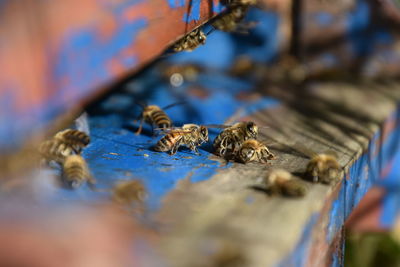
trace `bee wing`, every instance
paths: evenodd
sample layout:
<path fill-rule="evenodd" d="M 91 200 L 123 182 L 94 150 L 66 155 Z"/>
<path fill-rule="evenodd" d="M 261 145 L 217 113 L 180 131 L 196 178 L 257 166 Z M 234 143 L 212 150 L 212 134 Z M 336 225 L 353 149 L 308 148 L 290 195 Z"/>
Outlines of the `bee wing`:
<path fill-rule="evenodd" d="M 209 125 L 204 125 L 205 127 L 210 128 L 220 128 L 225 129 L 231 127 L 231 125 L 227 125 L 215 124 L 207 124 Z"/>
<path fill-rule="evenodd" d="M 180 128 L 182 127 L 172 127 L 168 128 L 156 128 L 153 130 L 161 132 L 165 134 L 172 132 L 181 133 L 186 133 L 194 131 L 191 129 L 185 129 L 187 130 Z"/>

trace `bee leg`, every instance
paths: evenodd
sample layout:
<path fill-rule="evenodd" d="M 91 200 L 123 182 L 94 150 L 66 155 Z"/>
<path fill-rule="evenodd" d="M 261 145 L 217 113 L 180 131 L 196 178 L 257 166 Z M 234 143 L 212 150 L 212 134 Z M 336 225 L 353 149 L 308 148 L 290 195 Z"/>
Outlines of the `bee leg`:
<path fill-rule="evenodd" d="M 196 145 L 192 143 L 191 146 L 191 148 L 190 149 L 195 152 L 196 155 L 200 155 L 199 151 L 198 150 Z"/>
<path fill-rule="evenodd" d="M 138 129 L 135 134 L 138 135 L 140 134 L 142 130 L 143 118 L 140 120 L 140 125 Z"/>
<path fill-rule="evenodd" d="M 175 154 L 176 154 L 177 151 L 181 143 L 179 140 L 178 142 L 176 142 L 174 146 L 172 148 L 170 152 L 170 154 L 171 156 Z"/>

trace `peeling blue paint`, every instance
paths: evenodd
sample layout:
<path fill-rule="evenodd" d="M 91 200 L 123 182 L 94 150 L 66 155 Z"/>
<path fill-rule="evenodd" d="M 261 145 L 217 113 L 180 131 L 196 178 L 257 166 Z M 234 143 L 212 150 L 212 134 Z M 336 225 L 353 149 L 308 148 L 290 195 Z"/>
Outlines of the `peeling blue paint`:
<path fill-rule="evenodd" d="M 219 1 L 216 5 L 213 1 L 213 12 L 216 13 L 221 13 L 225 8 Z"/>
<path fill-rule="evenodd" d="M 183 17 L 183 22 L 188 23 L 192 21 L 198 21 L 200 18 L 200 12 L 201 0 L 188 0 L 189 2 L 190 13 L 189 14 L 185 13 Z"/>
<path fill-rule="evenodd" d="M 177 8 L 185 6 L 185 0 L 168 0 L 168 3 L 171 8 Z M 187 0 L 189 1 L 191 0 Z"/>
<path fill-rule="evenodd" d="M 354 208 L 361 200 L 371 186 L 375 185 L 387 187 L 388 193 L 385 197 L 383 204 L 383 211 L 380 220 L 382 225 L 388 227 L 392 226 L 400 211 L 400 178 L 398 173 L 400 173 L 400 164 L 396 164 L 388 179 L 380 180 L 380 175 L 382 170 L 396 155 L 395 162 L 400 162 L 400 123 L 400 106 L 390 119 L 395 119 L 396 123 L 396 127 L 386 138 L 376 157 L 371 157 L 378 148 L 376 144 L 380 137 L 380 132 L 376 133 L 371 142 L 368 149 L 368 154 L 364 154 L 350 167 L 348 175 L 350 179 L 344 179 L 337 197 L 333 202 L 329 214 L 329 221 L 327 225 L 326 241 L 329 245 L 342 229 L 344 223 Z M 301 240 L 296 247 L 278 266 L 305 266 L 305 262 L 308 254 L 311 240 L 311 233 L 319 216 L 316 212 L 304 230 Z M 341 251 L 335 251 L 332 256 L 332 266 L 341 266 L 344 249 L 344 242 L 343 242 Z"/>
<path fill-rule="evenodd" d="M 90 90 L 94 80 L 105 82 L 114 76 L 107 67 L 109 62 L 119 54 L 124 49 L 133 44 L 136 36 L 147 24 L 147 19 L 139 19 L 130 23 L 123 24 L 110 40 L 105 42 L 101 41 L 100 37 L 96 29 L 90 29 L 82 30 L 69 34 L 62 47 L 56 60 L 56 66 L 54 72 L 54 78 L 56 82 L 63 79 L 65 77 L 69 77 L 69 82 L 65 85 L 60 85 L 60 91 L 63 92 L 79 88 L 81 90 Z M 137 62 L 134 57 L 131 62 Z"/>
<path fill-rule="evenodd" d="M 393 161 L 392 165 L 392 169 L 388 175 L 382 179 L 378 181 L 377 185 L 381 187 L 385 188 L 386 192 L 382 202 L 382 211 L 380 219 L 380 225 L 385 228 L 391 228 L 395 225 L 396 220 L 400 214 L 400 152 L 396 151 L 396 155 Z M 392 138 L 400 138 L 400 133 L 396 133 L 392 134 L 397 136 Z"/>

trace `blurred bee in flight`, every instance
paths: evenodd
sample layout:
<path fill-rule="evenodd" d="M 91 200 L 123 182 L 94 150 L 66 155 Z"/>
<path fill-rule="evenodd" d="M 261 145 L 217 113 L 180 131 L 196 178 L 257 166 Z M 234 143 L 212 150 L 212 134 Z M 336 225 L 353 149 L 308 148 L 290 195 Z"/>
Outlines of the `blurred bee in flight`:
<path fill-rule="evenodd" d="M 66 184 L 72 188 L 77 188 L 85 182 L 87 182 L 93 185 L 96 183 L 95 179 L 90 175 L 89 169 L 85 160 L 81 155 L 70 155 L 65 158 L 62 166 L 63 168 L 63 178 Z"/>
<path fill-rule="evenodd" d="M 243 142 L 238 151 L 236 157 L 239 162 L 246 163 L 251 162 L 268 163 L 266 162 L 275 158 L 275 156 L 269 150 L 266 145 L 259 141 L 254 139 L 250 139 Z"/>
<path fill-rule="evenodd" d="M 273 195 L 281 195 L 291 197 L 302 197 L 306 195 L 308 189 L 304 182 L 299 179 L 294 178 L 291 173 L 285 170 L 279 169 L 272 171 L 269 175 L 265 177 L 264 183 L 265 183 L 267 187 L 267 191 Z"/>
<path fill-rule="evenodd" d="M 240 122 L 235 124 L 231 126 L 226 126 L 222 125 L 219 127 L 225 128 L 215 139 L 213 144 L 216 154 L 220 156 L 225 157 L 231 156 L 236 154 L 238 149 L 243 143 L 245 141 L 249 139 L 256 139 L 258 135 L 258 126 L 254 122 L 248 121 L 250 122 Z"/>
<path fill-rule="evenodd" d="M 197 147 L 208 141 L 208 131 L 207 127 L 194 124 L 186 124 L 179 128 L 167 130 L 167 134 L 158 141 L 154 148 L 155 151 L 164 152 L 170 151 L 170 155 L 174 155 L 177 151 L 180 146 L 184 145 L 193 151 L 198 155 L 199 154 Z"/>
<path fill-rule="evenodd" d="M 335 181 L 338 177 L 340 173 L 341 168 L 338 162 L 336 154 L 333 152 L 328 152 L 321 154 L 315 154 L 308 163 L 305 174 L 306 178 L 311 181 L 315 183 L 320 182 L 325 184 L 329 184 Z"/>
<path fill-rule="evenodd" d="M 205 43 L 207 38 L 205 33 L 199 28 L 198 28 L 187 34 L 173 45 L 172 50 L 175 52 L 188 51 L 192 51 L 198 47 L 198 46 L 206 44 Z"/>
<path fill-rule="evenodd" d="M 147 195 L 146 189 L 142 182 L 138 180 L 128 180 L 130 181 L 126 181 L 118 183 L 113 187 L 112 192 L 112 199 L 118 204 L 130 206 L 139 203 L 139 204 L 143 202 Z"/>
<path fill-rule="evenodd" d="M 154 126 L 159 129 L 167 129 L 172 127 L 172 121 L 169 117 L 164 111 L 164 110 L 168 109 L 177 105 L 183 104 L 182 102 L 178 102 L 169 105 L 163 108 L 158 107 L 160 106 L 154 105 L 147 105 L 147 106 L 137 103 L 142 107 L 143 111 L 140 115 L 140 125 L 136 133 L 136 135 L 137 135 L 141 134 L 143 121 L 147 122 L 148 123 L 152 126 L 152 130 L 154 134 Z"/>

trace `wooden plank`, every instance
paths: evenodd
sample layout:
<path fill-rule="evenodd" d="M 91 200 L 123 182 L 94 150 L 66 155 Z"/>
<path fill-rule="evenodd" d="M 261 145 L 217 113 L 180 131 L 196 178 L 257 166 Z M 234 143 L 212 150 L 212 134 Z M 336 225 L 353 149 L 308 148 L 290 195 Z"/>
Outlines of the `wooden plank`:
<path fill-rule="evenodd" d="M 332 252 L 340 253 L 334 246 L 340 247 L 341 239 L 335 240 L 335 236 L 340 235 L 344 221 L 372 183 L 379 178 L 382 168 L 393 155 L 393 150 L 399 147 L 399 140 L 389 139 L 390 132 L 398 128 L 397 105 L 400 95 L 396 83 L 381 85 L 368 83 L 360 85 L 333 83 L 313 86 L 297 95 L 295 90 L 290 90 L 293 98 L 285 105 L 273 110 L 262 111 L 242 119 L 252 119 L 263 125 L 268 124 L 270 128 L 262 131 L 261 138 L 275 140 L 285 148 L 296 147 L 296 143 L 301 144 L 317 152 L 323 152 L 329 149 L 338 152 L 340 165 L 344 168 L 345 179 L 334 185 L 309 184 L 310 190 L 305 198 L 296 200 L 268 196 L 250 189 L 251 185 L 261 185 L 259 180 L 274 168 L 282 168 L 295 173 L 303 173 L 308 160 L 299 149 L 284 149 L 278 146 L 270 146 L 279 158 L 269 165 L 251 164 L 235 164 L 227 169 L 222 169 L 210 179 L 199 183 L 190 183 L 190 176 L 180 182 L 177 188 L 166 197 L 160 216 L 163 221 L 172 222 L 168 226 L 171 231 L 164 238 L 163 248 L 174 266 L 212 266 L 213 255 L 228 242 L 236 252 L 248 261 L 248 266 L 271 266 L 279 264 L 294 266 L 329 266 L 333 260 Z M 296 107 L 300 96 L 303 100 L 300 107 Z M 395 146 L 388 150 L 386 145 Z"/>

